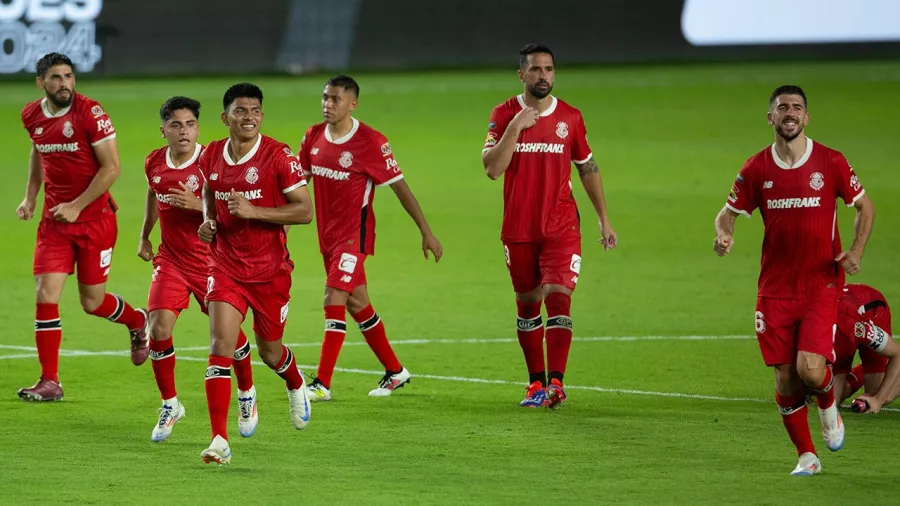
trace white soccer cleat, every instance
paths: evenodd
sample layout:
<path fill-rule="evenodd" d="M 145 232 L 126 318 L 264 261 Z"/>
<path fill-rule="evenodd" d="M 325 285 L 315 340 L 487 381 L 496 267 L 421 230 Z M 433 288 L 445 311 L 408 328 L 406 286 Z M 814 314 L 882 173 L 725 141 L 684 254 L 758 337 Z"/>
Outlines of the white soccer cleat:
<path fill-rule="evenodd" d="M 253 385 L 249 391 L 244 391 L 238 390 L 238 394 L 237 398 L 238 404 L 238 426 L 240 434 L 245 438 L 253 435 L 258 425 L 257 395 L 255 387 Z"/>
<path fill-rule="evenodd" d="M 815 454 L 807 452 L 800 455 L 798 464 L 795 469 L 791 473 L 792 476 L 812 476 L 821 472 L 821 462 Z"/>
<path fill-rule="evenodd" d="M 311 411 L 311 405 L 308 396 L 307 388 L 305 380 L 299 389 L 293 390 L 287 390 L 291 420 L 295 428 L 299 430 L 305 428 L 310 419 Z"/>
<path fill-rule="evenodd" d="M 316 378 L 315 378 L 311 384 L 307 388 L 307 395 L 311 403 L 312 402 L 318 402 L 331 400 L 330 390 Z"/>
<path fill-rule="evenodd" d="M 215 462 L 220 465 L 226 465 L 230 463 L 231 457 L 232 455 L 228 441 L 219 435 L 216 435 L 208 448 L 201 453 L 201 458 L 204 463 L 208 463 Z"/>
<path fill-rule="evenodd" d="M 165 401 L 159 411 L 158 421 L 151 434 L 151 440 L 154 442 L 162 442 L 169 438 L 172 432 L 174 425 L 185 416 L 185 410 L 184 405 L 177 401 L 166 405 Z"/>
<path fill-rule="evenodd" d="M 823 436 L 825 443 L 829 450 L 836 452 L 842 448 L 844 443 L 845 431 L 843 423 L 837 408 L 837 401 L 829 409 L 819 409 L 819 417 L 822 427 Z"/>
<path fill-rule="evenodd" d="M 386 373 L 379 382 L 379 387 L 369 392 L 368 396 L 377 397 L 383 397 L 390 396 L 393 392 L 395 390 L 402 387 L 410 382 L 411 374 L 404 366 L 400 372 L 394 374 Z"/>

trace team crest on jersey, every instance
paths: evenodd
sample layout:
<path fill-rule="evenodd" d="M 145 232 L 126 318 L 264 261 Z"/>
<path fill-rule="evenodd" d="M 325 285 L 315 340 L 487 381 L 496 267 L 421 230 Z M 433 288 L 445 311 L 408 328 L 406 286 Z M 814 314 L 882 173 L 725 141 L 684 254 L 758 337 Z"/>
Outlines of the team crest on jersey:
<path fill-rule="evenodd" d="M 339 164 L 344 168 L 348 168 L 352 165 L 353 159 L 352 154 L 348 151 L 346 151 L 341 154 L 339 161 Z"/>
<path fill-rule="evenodd" d="M 195 175 L 190 175 L 186 181 L 186 185 L 191 191 L 196 192 L 199 187 L 199 180 L 197 176 Z"/>
<path fill-rule="evenodd" d="M 161 177 L 159 176 L 155 176 L 152 180 L 153 183 L 156 184 L 160 183 L 161 179 Z"/>
<path fill-rule="evenodd" d="M 67 120 L 64 124 L 62 132 L 65 137 L 70 138 L 74 135 L 74 130 L 71 122 Z"/>
<path fill-rule="evenodd" d="M 810 180 L 810 187 L 817 191 L 821 190 L 824 186 L 824 178 L 822 174 L 818 172 L 816 172 L 811 175 Z"/>
<path fill-rule="evenodd" d="M 566 123 L 564 122 L 559 122 L 556 129 L 556 133 L 561 139 L 565 139 L 568 135 L 568 127 Z"/>
<path fill-rule="evenodd" d="M 104 112 L 100 105 L 94 105 L 91 110 L 92 115 L 96 118 L 104 114 Z"/>
<path fill-rule="evenodd" d="M 247 171 L 245 178 L 248 184 L 255 184 L 259 178 L 258 169 L 254 167 L 250 167 Z"/>

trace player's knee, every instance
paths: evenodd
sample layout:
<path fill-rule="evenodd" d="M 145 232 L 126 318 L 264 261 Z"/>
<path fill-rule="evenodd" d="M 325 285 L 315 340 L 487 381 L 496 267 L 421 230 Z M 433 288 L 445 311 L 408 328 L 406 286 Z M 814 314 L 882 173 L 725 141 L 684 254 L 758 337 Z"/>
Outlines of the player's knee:
<path fill-rule="evenodd" d="M 282 355 L 282 349 L 274 349 L 267 347 L 260 347 L 258 350 L 259 357 L 268 367 L 273 369 L 278 366 Z"/>
<path fill-rule="evenodd" d="M 349 297 L 349 293 L 342 290 L 334 289 L 336 288 L 327 287 L 325 293 L 323 302 L 325 306 L 342 305 L 346 306 L 348 302 Z"/>
<path fill-rule="evenodd" d="M 530 304 L 537 303 L 542 301 L 542 288 L 543 287 L 539 286 L 527 292 L 516 292 L 516 301 Z"/>
<path fill-rule="evenodd" d="M 61 288 L 55 284 L 44 280 L 39 277 L 36 282 L 36 302 L 43 304 L 58 304 L 60 299 L 61 292 Z"/>
<path fill-rule="evenodd" d="M 105 294 L 98 295 L 93 293 L 87 293 L 81 292 L 79 296 L 80 301 L 83 311 L 88 314 L 91 314 L 102 304 Z"/>
<path fill-rule="evenodd" d="M 174 326 L 170 322 L 166 321 L 162 318 L 160 318 L 153 312 L 150 317 L 150 338 L 155 341 L 161 341 L 166 339 L 173 334 L 172 333 Z"/>
<path fill-rule="evenodd" d="M 802 381 L 808 386 L 812 388 L 816 388 L 820 386 L 824 380 L 826 375 L 826 366 L 824 358 L 815 356 L 812 357 L 802 354 L 798 357 L 797 370 L 798 374 Z"/>

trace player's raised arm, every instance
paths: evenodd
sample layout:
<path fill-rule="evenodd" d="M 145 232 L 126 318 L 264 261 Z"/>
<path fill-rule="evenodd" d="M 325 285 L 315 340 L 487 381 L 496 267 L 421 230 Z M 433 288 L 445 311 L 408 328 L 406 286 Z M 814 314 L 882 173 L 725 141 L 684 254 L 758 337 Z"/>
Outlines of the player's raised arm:
<path fill-rule="evenodd" d="M 120 175 L 120 165 L 117 144 L 113 137 L 97 145 L 93 148 L 100 166 L 90 184 L 81 195 L 71 202 L 59 204 L 51 210 L 57 220 L 65 222 L 74 222 L 83 209 L 89 204 L 107 192 Z"/>
<path fill-rule="evenodd" d="M 158 212 L 156 195 L 152 188 L 148 188 L 145 200 L 145 206 L 144 215 L 139 243 L 139 247 L 137 253 L 140 258 L 146 261 L 152 260 L 154 256 L 150 235 L 158 219 Z"/>
<path fill-rule="evenodd" d="M 900 346 L 887 332 L 870 322 L 865 324 L 866 336 L 869 341 L 869 347 L 889 358 L 883 379 L 876 393 L 872 396 L 866 395 L 861 396 L 856 400 L 862 400 L 868 403 L 868 408 L 863 412 L 870 413 L 878 413 L 883 405 L 890 403 L 897 398 L 900 388 Z"/>
<path fill-rule="evenodd" d="M 406 179 L 400 179 L 390 184 L 391 188 L 407 212 L 414 221 L 418 227 L 422 236 L 422 249 L 426 260 L 429 258 L 429 251 L 433 253 L 436 263 L 441 259 L 443 251 L 441 242 L 434 235 L 417 200 L 405 180 Z"/>
<path fill-rule="evenodd" d="M 516 114 L 504 131 L 499 141 L 492 146 L 485 148 L 482 153 L 482 158 L 487 176 L 493 180 L 498 179 L 507 169 L 513 156 L 517 139 L 522 131 L 532 127 L 537 122 L 540 113 L 536 107 L 526 107 Z M 490 132 L 487 142 L 491 142 Z"/>
<path fill-rule="evenodd" d="M 19 219 L 26 220 L 30 220 L 33 216 L 36 205 L 36 199 L 43 182 L 43 169 L 39 152 L 32 146 L 29 157 L 29 172 L 24 199 L 17 209 L 17 215 Z"/>

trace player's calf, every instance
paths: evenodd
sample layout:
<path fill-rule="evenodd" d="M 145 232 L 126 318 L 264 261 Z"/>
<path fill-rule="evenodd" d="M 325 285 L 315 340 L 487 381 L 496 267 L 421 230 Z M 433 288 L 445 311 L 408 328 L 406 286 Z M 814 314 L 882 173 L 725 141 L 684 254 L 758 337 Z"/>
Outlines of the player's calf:
<path fill-rule="evenodd" d="M 126 326 L 129 331 L 131 346 L 131 358 L 134 365 L 142 365 L 149 356 L 149 315 L 145 309 L 135 309 L 119 296 L 111 293 L 104 293 L 101 298 L 96 296 L 96 286 L 102 289 L 102 285 L 86 287 L 80 284 L 82 308 L 89 314 L 109 320 Z"/>

